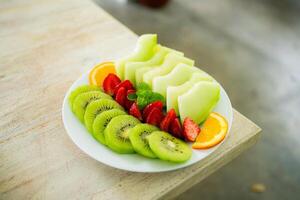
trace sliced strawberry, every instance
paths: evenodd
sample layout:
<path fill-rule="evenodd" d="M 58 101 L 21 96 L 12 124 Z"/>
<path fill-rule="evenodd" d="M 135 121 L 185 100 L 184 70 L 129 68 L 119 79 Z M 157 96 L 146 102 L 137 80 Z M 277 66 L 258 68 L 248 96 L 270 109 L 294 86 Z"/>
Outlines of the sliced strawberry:
<path fill-rule="evenodd" d="M 146 119 L 146 123 L 151 124 L 156 126 L 160 126 L 159 125 L 161 121 L 164 116 L 163 115 L 162 110 L 158 109 L 159 108 L 154 107 L 150 112 L 148 115 L 148 117 Z"/>
<path fill-rule="evenodd" d="M 128 110 L 129 110 L 134 102 L 134 101 L 128 99 L 128 95 L 130 94 L 134 94 L 136 91 L 132 89 L 128 90 L 127 89 L 127 93 L 125 103 L 125 109 Z"/>
<path fill-rule="evenodd" d="M 163 107 L 163 103 L 160 101 L 155 101 L 146 106 L 143 110 L 143 118 L 146 119 L 147 119 L 147 118 L 149 114 L 153 109 L 153 108 L 157 108 L 162 111 Z"/>
<path fill-rule="evenodd" d="M 125 105 L 125 103 L 127 99 L 127 93 L 125 88 L 123 87 L 122 87 L 118 89 L 116 93 L 115 99 L 120 105 L 124 107 Z"/>
<path fill-rule="evenodd" d="M 125 101 L 125 106 L 124 106 L 126 110 L 128 110 L 129 111 L 134 102 L 135 101 L 131 101 L 127 99 Z"/>
<path fill-rule="evenodd" d="M 112 95 L 114 94 L 115 89 L 121 82 L 120 78 L 114 74 L 110 73 L 104 80 L 102 85 L 103 89 L 107 94 Z"/>
<path fill-rule="evenodd" d="M 174 121 L 176 117 L 176 113 L 174 109 L 173 109 L 169 110 L 169 111 L 160 124 L 160 128 L 164 131 L 168 132 L 171 122 Z"/>
<path fill-rule="evenodd" d="M 183 130 L 179 119 L 177 118 L 175 118 L 171 123 L 170 127 L 169 128 L 169 132 L 174 136 L 178 138 L 183 138 Z"/>
<path fill-rule="evenodd" d="M 130 108 L 129 110 L 129 114 L 137 118 L 142 121 L 142 115 L 140 111 L 136 102 L 134 102 Z"/>
<path fill-rule="evenodd" d="M 191 141 L 195 141 L 197 137 L 201 130 L 200 128 L 191 118 L 187 117 L 184 119 L 183 126 L 183 136 L 184 136 L 186 140 Z"/>
<path fill-rule="evenodd" d="M 125 91 L 134 89 L 133 85 L 132 84 L 129 80 L 126 80 L 118 84 L 115 88 L 115 94 L 116 96 L 116 92 L 117 92 L 119 88 L 123 87 L 127 90 Z"/>

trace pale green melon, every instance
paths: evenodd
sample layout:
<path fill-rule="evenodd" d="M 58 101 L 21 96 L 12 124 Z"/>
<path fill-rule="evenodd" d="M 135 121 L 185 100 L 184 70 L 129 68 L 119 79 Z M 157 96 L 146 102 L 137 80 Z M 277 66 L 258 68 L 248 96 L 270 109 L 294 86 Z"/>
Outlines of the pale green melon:
<path fill-rule="evenodd" d="M 147 83 L 151 88 L 152 86 L 153 80 L 154 78 L 159 76 L 163 76 L 167 74 L 172 71 L 175 66 L 181 63 L 183 63 L 189 66 L 193 66 L 194 65 L 194 61 L 188 58 L 182 56 L 175 53 L 169 53 L 165 58 L 163 63 L 158 67 L 156 67 L 150 70 L 143 75 L 143 82 Z"/>
<path fill-rule="evenodd" d="M 169 73 L 167 75 L 155 77 L 153 80 L 152 91 L 159 93 L 163 96 L 166 97 L 166 92 L 168 87 L 171 86 L 177 86 L 182 84 L 189 80 L 191 76 L 195 73 L 201 73 L 201 72 L 198 68 L 194 67 L 192 67 L 186 64 L 180 63 Z"/>
<path fill-rule="evenodd" d="M 207 74 L 203 72 L 199 72 L 201 73 L 194 73 L 189 80 L 182 84 L 177 86 L 171 86 L 167 88 L 166 102 L 167 106 L 167 111 L 171 110 L 169 109 L 173 109 L 176 111 L 177 115 L 179 115 L 178 104 L 178 97 L 183 94 L 187 92 L 192 86 L 201 81 L 213 81 L 213 78 Z"/>
<path fill-rule="evenodd" d="M 187 92 L 182 95 L 178 97 L 178 107 L 181 120 L 183 122 L 186 117 L 189 117 L 193 120 L 198 124 L 202 123 L 207 117 L 213 109 L 219 100 L 220 96 L 220 88 L 219 84 L 215 82 L 201 81 L 196 84 Z"/>
<path fill-rule="evenodd" d="M 124 75 L 124 79 L 130 80 L 135 86 L 136 84 L 135 73 L 137 69 L 144 67 L 152 67 L 161 64 L 165 56 L 170 52 L 175 52 L 179 54 L 184 54 L 182 53 L 177 51 L 166 47 L 160 46 L 162 45 L 157 45 L 157 51 L 153 56 L 153 57 L 146 61 L 134 62 L 127 62 L 125 65 Z"/>
<path fill-rule="evenodd" d="M 166 56 L 171 53 L 176 54 L 180 56 L 184 56 L 185 55 L 181 52 L 177 51 L 176 50 L 167 48 L 168 49 L 168 53 L 163 56 L 159 55 L 157 55 L 159 58 L 159 62 L 156 63 L 158 64 L 153 65 L 149 66 L 151 65 L 145 66 L 145 65 L 138 68 L 135 72 L 135 79 L 136 85 L 137 85 L 142 82 L 143 82 L 143 75 L 147 72 L 154 68 L 159 67 L 161 66 Z M 156 55 L 152 58 L 154 59 L 154 58 Z M 166 48 L 165 46 L 164 48 Z"/>
<path fill-rule="evenodd" d="M 118 76 L 122 79 L 124 79 L 124 68 L 126 63 L 132 61 L 144 61 L 150 59 L 153 55 L 157 49 L 156 50 L 157 42 L 157 35 L 155 34 L 145 34 L 141 36 L 140 36 L 137 42 L 136 48 L 134 52 L 130 55 L 127 57 L 121 59 L 116 62 L 116 71 Z"/>
<path fill-rule="evenodd" d="M 136 82 L 136 85 L 138 85 L 143 82 L 143 75 L 147 72 L 153 69 L 153 67 L 142 67 L 138 69 L 137 69 L 135 73 L 136 79 L 135 78 Z"/>

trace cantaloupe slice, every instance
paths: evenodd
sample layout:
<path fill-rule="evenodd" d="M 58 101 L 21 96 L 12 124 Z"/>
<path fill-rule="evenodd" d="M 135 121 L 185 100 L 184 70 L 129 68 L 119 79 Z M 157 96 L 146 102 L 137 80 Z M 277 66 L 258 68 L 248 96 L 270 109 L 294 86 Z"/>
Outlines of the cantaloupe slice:
<path fill-rule="evenodd" d="M 215 82 L 201 81 L 196 84 L 187 92 L 182 95 L 178 97 L 178 107 L 181 121 L 183 122 L 186 117 L 189 117 L 197 123 L 199 124 L 203 122 L 207 117 L 213 109 L 219 100 L 220 96 L 220 88 L 219 84 Z"/>
<path fill-rule="evenodd" d="M 194 65 L 194 61 L 190 59 L 179 55 L 175 53 L 170 53 L 165 57 L 164 61 L 161 66 L 154 68 L 150 70 L 143 75 L 143 82 L 147 83 L 150 87 L 152 87 L 153 79 L 156 77 L 162 76 L 166 75 L 172 71 L 174 67 L 181 63 L 185 64 L 188 66 L 192 66 Z"/>
<path fill-rule="evenodd" d="M 178 104 L 178 97 L 183 94 L 187 92 L 192 86 L 201 81 L 213 81 L 213 78 L 206 73 L 201 71 L 199 72 L 201 73 L 194 73 L 188 81 L 178 86 L 171 86 L 167 88 L 166 102 L 167 106 L 167 111 L 168 111 L 173 108 L 175 111 L 177 115 L 179 115 Z"/>
<path fill-rule="evenodd" d="M 124 68 L 126 63 L 132 61 L 144 61 L 150 59 L 156 51 L 157 41 L 157 35 L 155 34 L 145 34 L 141 36 L 140 36 L 137 42 L 136 48 L 134 52 L 129 56 L 121 59 L 116 62 L 116 71 L 118 76 L 123 80 L 124 78 Z"/>
<path fill-rule="evenodd" d="M 169 73 L 167 75 L 155 77 L 153 80 L 152 91 L 159 93 L 163 96 L 166 97 L 166 92 L 168 87 L 171 86 L 175 86 L 180 85 L 189 80 L 193 73 L 200 73 L 200 71 L 198 68 L 194 67 L 192 67 L 186 64 L 180 63 Z"/>
<path fill-rule="evenodd" d="M 146 61 L 134 62 L 127 62 L 125 65 L 124 75 L 124 79 L 130 80 L 135 86 L 136 84 L 136 77 L 135 73 L 137 69 L 144 67 L 152 67 L 158 65 L 160 65 L 163 61 L 164 57 L 170 52 L 175 52 L 179 54 L 179 55 L 183 55 L 183 53 L 177 51 L 166 47 L 160 46 L 162 45 L 157 45 L 157 51 L 153 56 L 153 57 Z"/>

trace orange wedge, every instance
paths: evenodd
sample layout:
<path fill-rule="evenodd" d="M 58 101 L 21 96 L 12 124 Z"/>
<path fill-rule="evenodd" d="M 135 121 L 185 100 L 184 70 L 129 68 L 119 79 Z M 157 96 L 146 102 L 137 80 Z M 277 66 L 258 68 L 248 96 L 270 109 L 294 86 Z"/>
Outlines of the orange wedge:
<path fill-rule="evenodd" d="M 192 146 L 192 148 L 197 149 L 206 149 L 214 146 L 220 143 L 225 137 L 227 133 L 228 128 L 228 124 L 226 119 L 224 117 L 217 113 L 213 112 L 208 117 L 204 123 L 200 133 L 196 139 L 195 143 Z"/>
<path fill-rule="evenodd" d="M 89 75 L 89 83 L 92 85 L 96 85 L 102 87 L 103 82 L 107 75 L 111 73 L 116 74 L 115 66 L 113 62 L 104 62 L 95 66 L 91 71 Z"/>

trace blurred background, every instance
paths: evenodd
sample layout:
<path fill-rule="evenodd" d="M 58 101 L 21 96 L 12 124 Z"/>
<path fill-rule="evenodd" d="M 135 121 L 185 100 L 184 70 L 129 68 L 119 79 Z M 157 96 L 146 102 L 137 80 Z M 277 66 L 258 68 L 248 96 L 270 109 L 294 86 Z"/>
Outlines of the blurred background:
<path fill-rule="evenodd" d="M 216 78 L 224 87 L 228 93 L 235 108 L 260 126 L 263 130 L 261 139 L 256 145 L 220 170 L 178 197 L 185 200 L 198 199 L 212 200 L 225 199 L 241 199 L 245 200 L 276 199 L 300 199 L 300 131 L 298 127 L 300 121 L 300 1 L 292 0 L 171 0 L 164 6 L 156 9 L 141 5 L 139 1 L 149 6 L 146 0 L 133 1 L 117 0 L 95 0 L 95 2 L 137 34 L 150 33 L 157 33 L 162 44 L 185 52 L 186 56 L 195 60 L 198 66 Z M 155 4 L 160 0 L 154 0 Z"/>

